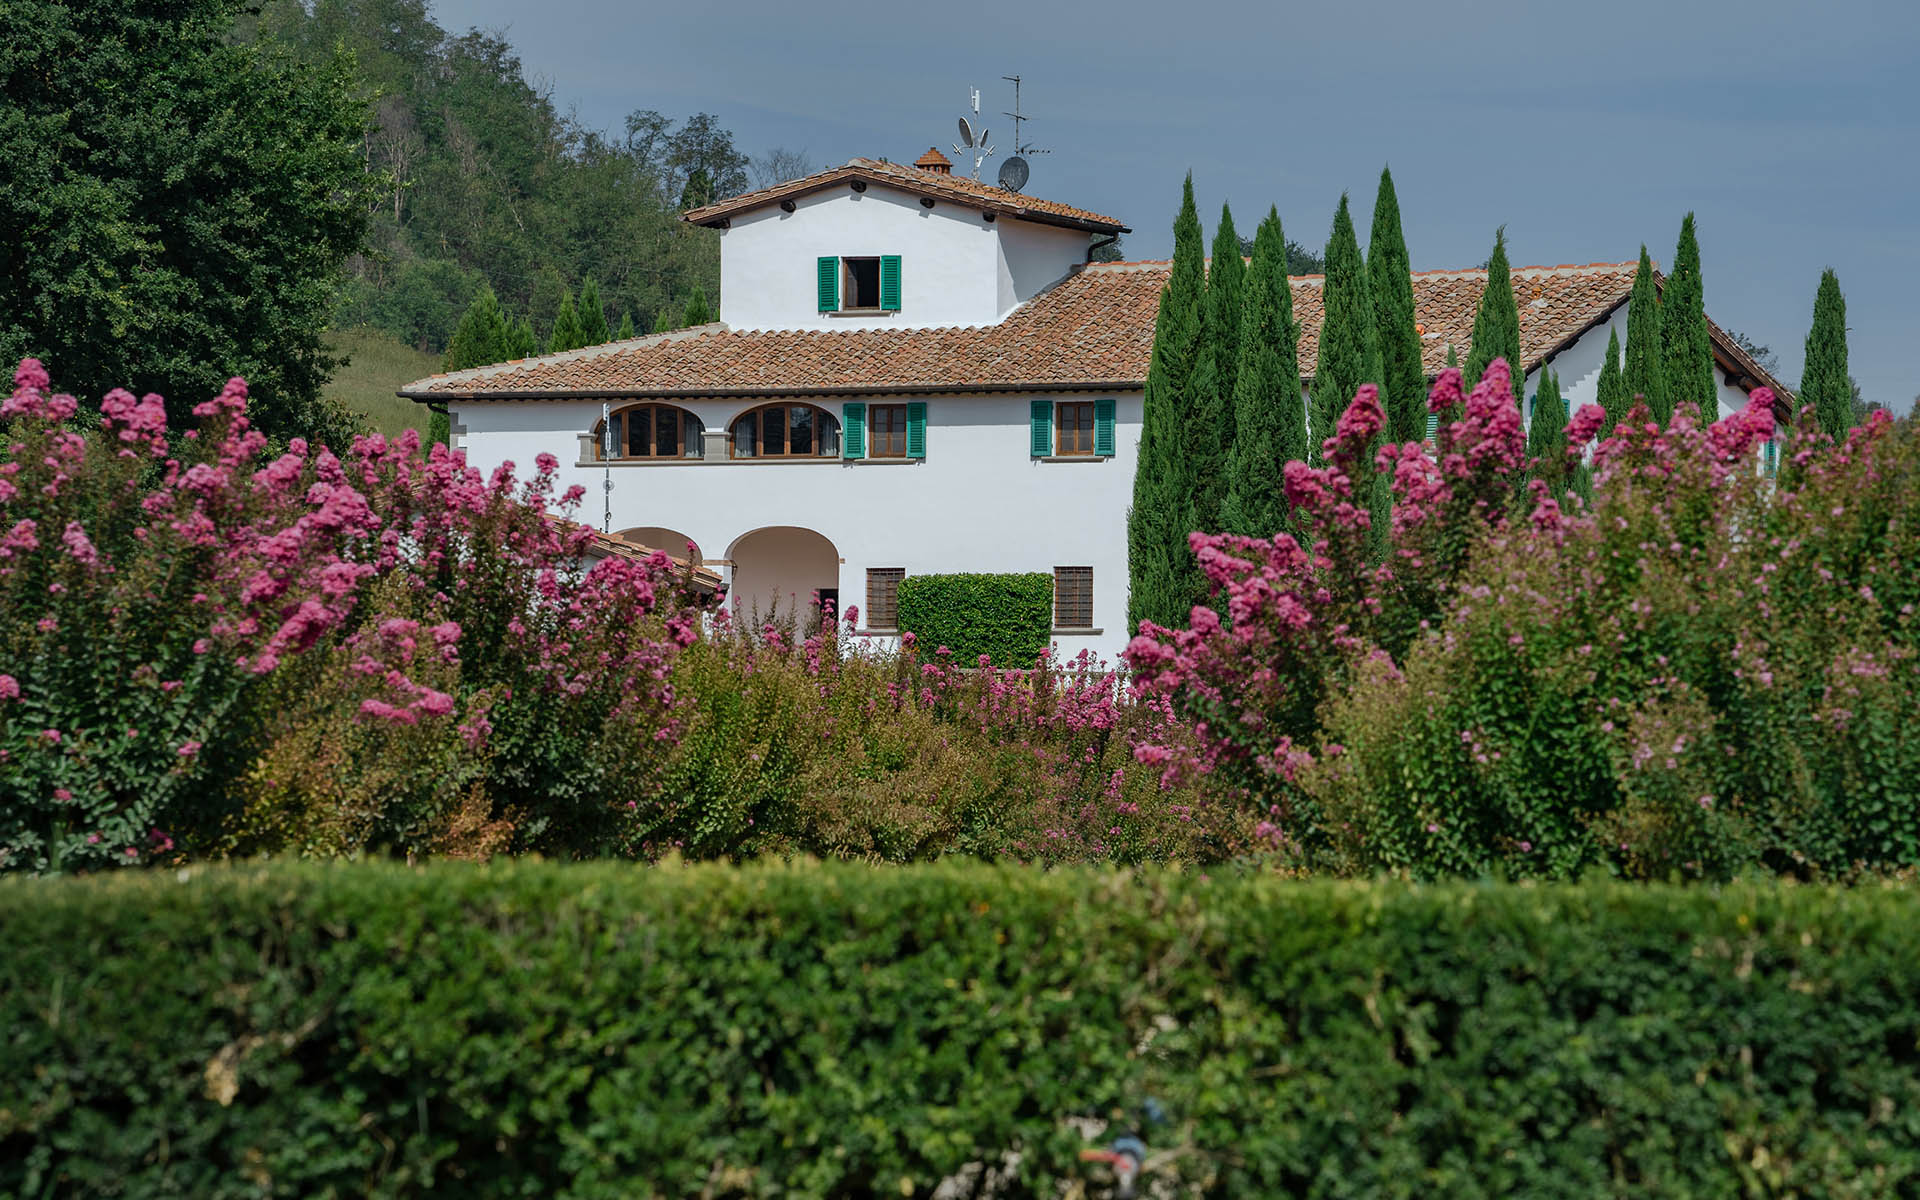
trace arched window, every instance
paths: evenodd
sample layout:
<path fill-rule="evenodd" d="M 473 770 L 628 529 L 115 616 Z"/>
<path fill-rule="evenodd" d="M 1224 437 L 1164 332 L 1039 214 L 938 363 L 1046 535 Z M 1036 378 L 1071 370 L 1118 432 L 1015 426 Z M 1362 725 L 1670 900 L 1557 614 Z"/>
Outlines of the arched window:
<path fill-rule="evenodd" d="M 752 410 L 735 419 L 732 425 L 732 458 L 737 459 L 815 457 L 838 457 L 840 453 L 840 426 L 838 420 L 824 409 L 804 404 L 773 404 Z"/>
<path fill-rule="evenodd" d="M 608 441 L 602 423 L 597 423 L 594 430 L 595 459 L 701 459 L 704 455 L 704 425 L 696 415 L 676 407 L 662 404 L 644 404 L 624 408 L 612 414 L 612 454 L 608 454 Z"/>

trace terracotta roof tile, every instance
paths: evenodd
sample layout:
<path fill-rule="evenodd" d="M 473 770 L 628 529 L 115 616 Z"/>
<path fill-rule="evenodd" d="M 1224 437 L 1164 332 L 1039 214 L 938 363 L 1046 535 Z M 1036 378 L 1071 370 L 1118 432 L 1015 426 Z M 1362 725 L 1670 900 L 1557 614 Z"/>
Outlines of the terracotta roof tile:
<path fill-rule="evenodd" d="M 939 173 L 917 166 L 856 157 L 844 165 L 688 211 L 682 219 L 697 225 L 714 225 L 740 212 L 857 179 L 876 182 L 937 199 L 944 199 L 1023 219 L 1102 232 L 1131 232 L 1117 219 L 1072 206 L 1011 191 L 962 176 Z"/>
<path fill-rule="evenodd" d="M 1089 264 L 1021 306 L 996 326 L 862 331 L 736 331 L 717 324 L 428 378 L 409 385 L 400 394 L 424 400 L 445 397 L 496 399 L 528 398 L 836 394 L 1094 389 L 1131 390 L 1143 386 L 1151 351 L 1155 316 L 1169 270 L 1165 262 Z M 1523 365 L 1528 371 L 1610 316 L 1629 297 L 1635 262 L 1516 268 L 1511 279 L 1519 311 Z M 1414 272 L 1415 310 L 1428 374 L 1441 370 L 1449 343 L 1467 357 L 1474 314 L 1486 282 L 1484 270 Z M 1322 313 L 1322 276 L 1292 279 L 1303 375 L 1313 375 Z M 1779 386 L 1713 326 L 1715 354 L 1761 384 Z"/>

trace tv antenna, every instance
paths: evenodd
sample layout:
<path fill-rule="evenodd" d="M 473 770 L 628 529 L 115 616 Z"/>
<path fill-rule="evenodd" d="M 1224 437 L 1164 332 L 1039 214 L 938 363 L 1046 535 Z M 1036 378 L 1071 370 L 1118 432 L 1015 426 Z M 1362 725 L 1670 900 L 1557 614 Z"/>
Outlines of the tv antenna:
<path fill-rule="evenodd" d="M 966 117 L 962 116 L 957 123 L 961 141 L 953 146 L 956 155 L 972 158 L 972 178 L 977 181 L 981 164 L 994 153 L 994 147 L 986 143 L 990 132 L 984 128 L 976 132 Z M 979 115 L 980 99 L 979 89 L 970 89 L 970 103 L 976 121 Z"/>
<path fill-rule="evenodd" d="M 1014 84 L 1015 95 L 1013 111 L 1002 113 L 1013 120 L 1015 133 L 1013 149 L 1014 155 L 1023 156 L 1050 153 L 1050 149 L 1038 148 L 1022 140 L 1021 127 L 1023 123 L 1034 119 L 1021 114 L 1021 91 L 1022 77 L 1017 74 L 1001 77 Z"/>

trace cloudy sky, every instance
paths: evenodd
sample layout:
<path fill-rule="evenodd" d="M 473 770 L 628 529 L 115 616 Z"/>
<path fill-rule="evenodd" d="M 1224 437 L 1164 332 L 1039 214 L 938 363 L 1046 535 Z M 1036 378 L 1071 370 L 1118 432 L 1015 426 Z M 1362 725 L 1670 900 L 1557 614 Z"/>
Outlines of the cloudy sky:
<path fill-rule="evenodd" d="M 1292 238 L 1322 246 L 1340 193 L 1350 191 L 1363 238 L 1381 165 L 1392 165 L 1415 268 L 1468 267 L 1485 259 L 1497 226 L 1505 223 L 1515 264 L 1631 260 L 1645 241 L 1658 263 L 1670 263 L 1682 214 L 1698 216 L 1709 314 L 1777 351 L 1785 383 L 1796 385 L 1819 272 L 1833 266 L 1847 295 L 1853 371 L 1866 397 L 1906 412 L 1920 388 L 1920 2 L 1881 0 L 1553 3 L 1542 0 L 1347 0 L 1343 3 L 882 4 L 869 0 L 636 4 L 607 0 L 435 0 L 442 26 L 503 31 L 558 104 L 598 127 L 615 128 L 630 109 L 715 113 L 745 151 L 802 150 L 819 166 L 864 154 L 911 160 L 933 143 L 948 151 L 969 87 L 978 87 L 993 142 L 1007 152 L 1012 73 L 1022 74 L 1028 140 L 1053 152 L 1034 158 L 1030 192 L 1118 216 L 1136 230 L 1124 243 L 1130 257 L 1165 257 L 1182 174 L 1191 168 L 1209 232 L 1224 200 L 1245 232 L 1274 204 Z"/>

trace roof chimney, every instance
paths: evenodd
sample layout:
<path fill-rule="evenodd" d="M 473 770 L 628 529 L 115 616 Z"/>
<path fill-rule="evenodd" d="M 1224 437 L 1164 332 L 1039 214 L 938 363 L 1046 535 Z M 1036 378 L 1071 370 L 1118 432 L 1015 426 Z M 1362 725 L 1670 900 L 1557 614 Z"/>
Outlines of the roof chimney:
<path fill-rule="evenodd" d="M 952 162 L 938 151 L 937 147 L 930 147 L 928 151 L 914 162 L 915 167 L 934 173 L 944 175 L 951 175 Z"/>

